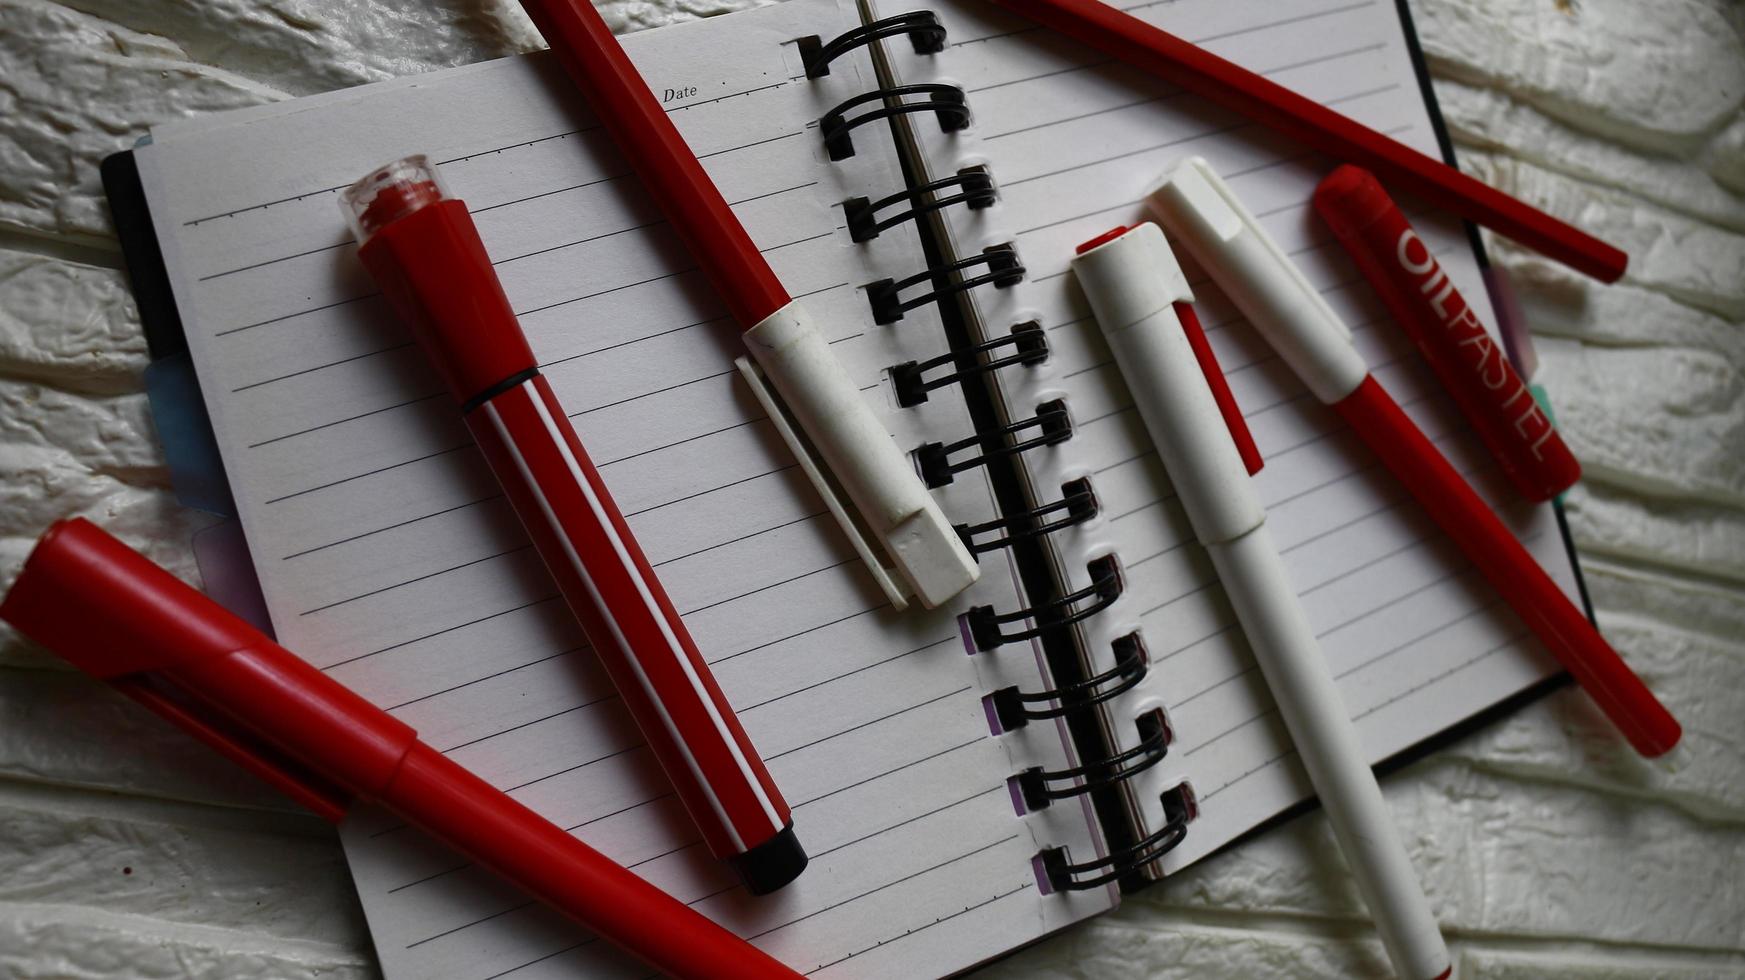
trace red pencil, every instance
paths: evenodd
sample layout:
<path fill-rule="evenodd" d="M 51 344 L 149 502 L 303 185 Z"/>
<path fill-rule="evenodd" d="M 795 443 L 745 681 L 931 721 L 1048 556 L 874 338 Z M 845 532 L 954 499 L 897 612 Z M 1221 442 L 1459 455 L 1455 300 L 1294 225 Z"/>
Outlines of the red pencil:
<path fill-rule="evenodd" d="M 1389 182 L 1604 282 L 1615 282 L 1624 272 L 1629 258 L 1622 251 L 1399 142 L 1269 80 L 1098 0 L 989 0 L 995 4 L 1260 123 L 1333 158 L 1362 166 Z"/>
<path fill-rule="evenodd" d="M 471 433 L 589 640 L 715 857 L 731 863 L 754 895 L 788 884 L 808 863 L 793 831 L 790 812 L 610 495 L 537 365 L 463 201 L 447 196 L 434 169 L 420 156 L 379 167 L 345 192 L 342 200 L 360 243 L 359 257 L 417 339 L 460 407 Z"/>
<path fill-rule="evenodd" d="M 43 535 L 0 605 L 0 619 L 83 670 L 120 690 L 336 823 L 358 797 L 372 799 L 664 972 L 689 979 L 798 977 L 774 959 L 602 855 L 419 740 L 411 728 L 324 674 L 89 522 L 78 518 L 56 524 Z"/>
<path fill-rule="evenodd" d="M 907 589 L 929 607 L 939 605 L 975 582 L 980 570 L 904 454 L 900 451 L 801 305 L 794 302 L 589 0 L 522 0 L 523 6 L 744 332 L 750 351 L 831 472 L 877 540 L 866 545 L 878 551 L 875 573 L 899 609 L 906 595 L 887 583 L 881 565 L 901 573 Z M 838 516 L 839 523 L 860 540 L 852 524 Z"/>

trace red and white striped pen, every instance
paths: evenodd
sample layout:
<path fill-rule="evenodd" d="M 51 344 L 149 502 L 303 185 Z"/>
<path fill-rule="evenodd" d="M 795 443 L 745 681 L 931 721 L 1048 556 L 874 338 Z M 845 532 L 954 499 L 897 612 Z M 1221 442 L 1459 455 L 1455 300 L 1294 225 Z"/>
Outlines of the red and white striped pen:
<path fill-rule="evenodd" d="M 592 464 L 536 363 L 464 204 L 448 195 L 431 164 L 416 155 L 376 169 L 344 192 L 342 205 L 360 244 L 359 256 L 460 404 L 468 427 L 581 625 L 714 855 L 732 865 L 753 895 L 770 892 L 792 881 L 806 866 L 807 856 L 793 833 L 791 814 Z"/>

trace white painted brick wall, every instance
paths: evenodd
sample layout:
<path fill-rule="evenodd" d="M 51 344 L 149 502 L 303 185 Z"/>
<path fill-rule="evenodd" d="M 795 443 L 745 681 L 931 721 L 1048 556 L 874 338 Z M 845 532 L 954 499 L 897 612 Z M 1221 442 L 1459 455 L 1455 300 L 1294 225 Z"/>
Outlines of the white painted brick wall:
<path fill-rule="evenodd" d="M 1445 110 L 1470 171 L 1629 248 L 1634 262 L 1624 283 L 1603 288 L 1503 242 L 1490 245 L 1521 288 L 1561 420 L 1589 475 L 1569 505 L 1603 630 L 1686 721 L 1689 761 L 1673 775 L 1633 758 L 1580 695 L 1565 691 L 1398 774 L 1386 789 L 1457 953 L 1459 976 L 1473 980 L 1745 976 L 1745 346 L 1745 5 L 1726 0 L 1413 0 Z M 95 163 L 157 121 L 497 56 L 533 46 L 535 34 L 508 0 L 0 0 L 0 583 L 9 582 L 35 534 L 54 517 L 88 513 L 186 576 L 192 568 L 182 543 L 200 522 L 170 501 L 138 385 L 146 355 L 100 195 Z M 366 933 L 332 833 L 151 717 L 0 631 L 0 976 L 365 978 L 375 974 Z M 1385 961 L 1321 817 L 1315 814 L 1193 869 L 1103 918 L 991 967 L 988 975 L 1061 977 L 1339 977 L 1385 973 Z M 614 0 L 605 7 L 615 28 L 632 30 L 747 5 L 745 0 Z"/>

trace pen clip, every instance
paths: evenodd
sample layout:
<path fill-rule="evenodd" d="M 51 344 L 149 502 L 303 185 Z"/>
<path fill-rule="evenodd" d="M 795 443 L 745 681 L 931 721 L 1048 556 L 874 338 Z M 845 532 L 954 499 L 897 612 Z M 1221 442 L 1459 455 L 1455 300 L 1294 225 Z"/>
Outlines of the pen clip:
<path fill-rule="evenodd" d="M 1181 190 L 1183 200 L 1222 241 L 1228 242 L 1245 230 L 1267 254 L 1275 267 L 1275 272 L 1289 281 L 1297 294 L 1296 301 L 1316 309 L 1324 321 L 1333 326 L 1348 343 L 1353 339 L 1350 329 L 1332 309 L 1284 251 L 1260 226 L 1258 221 L 1241 202 L 1223 179 L 1203 157 L 1194 156 L 1178 165 L 1168 179 Z"/>
<path fill-rule="evenodd" d="M 1247 472 L 1251 476 L 1259 472 L 1265 464 L 1263 459 L 1206 336 L 1192 304 L 1186 301 L 1177 301 L 1173 307 L 1200 369 L 1204 375 L 1216 403 Z"/>
<path fill-rule="evenodd" d="M 349 807 L 350 794 L 246 731 L 240 715 L 232 715 L 216 695 L 203 697 L 182 674 L 199 677 L 230 658 L 260 651 L 278 651 L 294 666 L 319 677 L 319 671 L 278 648 L 254 628 L 82 517 L 57 522 L 41 537 L 0 602 L 0 619 L 89 675 L 102 680 L 329 820 L 338 821 Z M 278 669 L 279 680 L 298 671 Z M 260 664 L 244 664 L 243 675 Z"/>
<path fill-rule="evenodd" d="M 337 824 L 350 808 L 351 796 L 342 789 L 304 768 L 294 761 L 230 725 L 209 716 L 217 714 L 160 675 L 136 674 L 109 679 L 111 686 L 210 747 L 322 818 Z"/>

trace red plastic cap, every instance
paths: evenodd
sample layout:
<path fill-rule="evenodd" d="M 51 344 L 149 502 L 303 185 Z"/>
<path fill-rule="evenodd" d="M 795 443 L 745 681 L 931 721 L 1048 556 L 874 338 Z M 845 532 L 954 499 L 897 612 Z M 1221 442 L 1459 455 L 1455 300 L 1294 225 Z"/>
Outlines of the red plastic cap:
<path fill-rule="evenodd" d="M 1079 245 L 1075 250 L 1075 255 L 1082 255 L 1100 246 L 1108 243 L 1120 237 L 1132 229 L 1128 226 L 1118 226 Z"/>
<path fill-rule="evenodd" d="M 255 629 L 85 519 L 77 518 L 56 523 L 41 537 L 0 607 L 0 617 L 31 639 L 94 676 L 106 679 L 162 669 L 269 641 Z"/>
<path fill-rule="evenodd" d="M 427 206 L 451 198 L 434 167 L 424 155 L 414 155 L 397 160 L 375 169 L 341 192 L 341 207 L 357 240 L 364 244 L 379 231 L 395 221 L 408 216 Z"/>
<path fill-rule="evenodd" d="M 514 314 L 476 228 L 462 201 L 448 197 L 403 213 L 376 230 L 359 249 L 359 257 L 386 298 L 422 348 L 458 403 L 465 405 L 510 378 L 535 367 L 536 360 Z M 388 211 L 420 193 L 413 184 L 395 190 L 381 189 L 361 213 L 364 218 L 378 205 Z"/>
<path fill-rule="evenodd" d="M 1313 203 L 1317 211 L 1337 237 L 1344 239 L 1359 233 L 1393 210 L 1395 205 L 1379 181 L 1367 170 L 1347 163 L 1337 168 L 1319 183 L 1313 195 Z"/>

